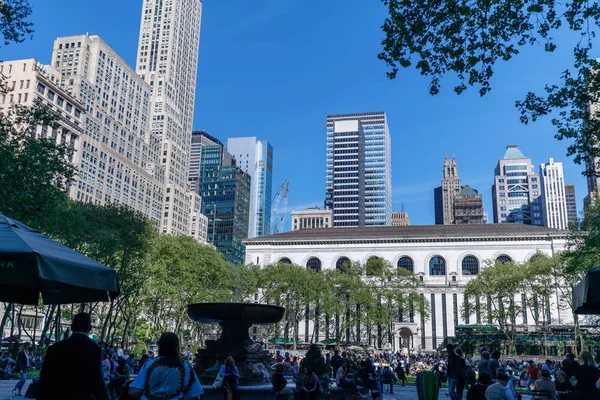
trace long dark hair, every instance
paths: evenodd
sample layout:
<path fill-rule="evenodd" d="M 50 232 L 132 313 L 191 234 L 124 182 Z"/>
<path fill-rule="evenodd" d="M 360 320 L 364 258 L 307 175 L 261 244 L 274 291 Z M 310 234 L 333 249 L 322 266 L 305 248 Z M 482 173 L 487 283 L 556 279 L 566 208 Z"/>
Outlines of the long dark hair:
<path fill-rule="evenodd" d="M 182 358 L 180 350 L 179 338 L 175 333 L 169 332 L 163 333 L 158 341 L 158 348 L 159 356 L 164 358 L 167 364 L 172 365 L 177 365 L 182 362 Z"/>

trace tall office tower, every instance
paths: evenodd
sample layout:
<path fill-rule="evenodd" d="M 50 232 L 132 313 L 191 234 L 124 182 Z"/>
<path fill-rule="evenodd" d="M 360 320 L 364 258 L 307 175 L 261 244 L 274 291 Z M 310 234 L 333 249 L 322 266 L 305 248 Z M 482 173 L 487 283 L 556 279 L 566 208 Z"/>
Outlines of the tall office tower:
<path fill-rule="evenodd" d="M 144 0 L 143 4 L 137 58 L 136 71 L 152 87 L 152 96 L 149 106 L 152 117 L 151 128 L 152 135 L 158 137 L 161 142 L 161 164 L 164 169 L 165 193 L 162 212 L 161 232 L 184 236 L 189 232 L 191 208 L 187 174 L 189 162 L 194 108 L 202 6 L 200 0 L 170 0 L 164 1 Z"/>
<path fill-rule="evenodd" d="M 401 212 L 393 212 L 392 215 L 392 226 L 410 226 L 410 222 L 409 218 L 408 213 L 407 213 L 403 211 Z"/>
<path fill-rule="evenodd" d="M 249 213 L 250 209 L 250 193 L 251 179 L 250 175 L 240 169 L 231 158 L 222 145 L 203 146 L 201 158 L 199 193 L 202 198 L 202 212 L 208 219 L 207 233 L 208 237 L 208 242 L 213 244 L 223 255 L 225 259 L 236 265 L 243 263 L 245 258 L 245 247 L 242 241 L 248 238 Z"/>
<path fill-rule="evenodd" d="M 89 200 L 100 204 L 109 203 L 124 204 L 141 212 L 159 224 L 162 216 L 162 205 L 164 198 L 164 168 L 159 164 L 160 150 L 160 141 L 148 132 L 151 117 L 149 105 L 153 90 L 126 63 L 115 51 L 97 35 L 86 35 L 57 38 L 54 43 L 52 65 L 61 72 L 61 85 L 86 107 L 85 134 L 82 145 L 82 162 L 78 185 L 82 187 L 80 199 L 86 201 L 81 196 L 90 196 Z"/>
<path fill-rule="evenodd" d="M 495 172 L 495 182 L 492 188 L 494 223 L 519 223 L 531 225 L 542 225 L 541 196 L 540 178 L 533 170 L 531 159 L 523 155 L 516 145 L 508 145 L 503 158 L 499 160 Z"/>
<path fill-rule="evenodd" d="M 365 226 L 365 136 L 360 118 L 351 120 L 334 120 L 330 129 L 328 120 L 327 181 L 325 209 L 333 210 L 333 227 Z"/>
<path fill-rule="evenodd" d="M 456 160 L 453 154 L 451 161 L 446 156 L 444 160 L 442 186 L 434 189 L 434 193 L 436 224 L 454 224 L 454 210 L 453 206 L 455 197 L 461 190 L 461 186 L 460 179 L 458 175 L 458 169 Z"/>
<path fill-rule="evenodd" d="M 567 216 L 569 227 L 577 227 L 579 223 L 579 219 L 577 211 L 577 207 L 575 191 L 575 186 L 572 184 L 565 184 L 565 192 L 567 212 Z"/>
<path fill-rule="evenodd" d="M 391 225 L 392 203 L 392 177 L 391 154 L 391 140 L 385 112 L 369 112 L 365 113 L 331 115 L 327 116 L 327 153 L 326 176 L 326 191 L 325 208 L 332 208 L 332 198 L 334 190 L 334 180 L 336 174 L 345 173 L 338 171 L 334 171 L 334 138 L 336 122 L 349 121 L 359 121 L 364 139 L 364 164 L 361 164 L 364 175 L 364 225 Z M 342 151 L 340 146 L 337 154 Z"/>
<path fill-rule="evenodd" d="M 542 188 L 542 217 L 543 225 L 547 227 L 564 230 L 568 228 L 568 219 L 563 167 L 561 162 L 556 162 L 551 157 L 548 162 L 540 165 L 540 176 Z"/>
<path fill-rule="evenodd" d="M 454 215 L 453 220 L 453 224 L 481 224 L 485 223 L 484 212 L 482 197 L 476 190 L 472 189 L 469 185 L 465 185 L 453 199 L 453 211 Z"/>
<path fill-rule="evenodd" d="M 273 149 L 271 144 L 265 140 L 259 140 L 255 137 L 246 137 L 242 138 L 230 138 L 227 142 L 227 150 L 235 157 L 237 165 L 251 177 L 251 185 L 249 227 L 248 238 L 252 238 L 262 236 L 269 234 L 271 213 L 272 191 Z"/>
<path fill-rule="evenodd" d="M 208 133 L 202 130 L 192 132 L 192 140 L 190 154 L 190 160 L 188 174 L 188 181 L 193 192 L 197 192 L 201 173 L 201 162 L 202 148 L 206 146 L 214 146 L 216 145 L 223 146 L 222 142 Z M 232 161 L 231 153 L 227 152 L 222 152 L 222 157 L 226 158 L 219 161 L 222 165 L 231 165 Z"/>

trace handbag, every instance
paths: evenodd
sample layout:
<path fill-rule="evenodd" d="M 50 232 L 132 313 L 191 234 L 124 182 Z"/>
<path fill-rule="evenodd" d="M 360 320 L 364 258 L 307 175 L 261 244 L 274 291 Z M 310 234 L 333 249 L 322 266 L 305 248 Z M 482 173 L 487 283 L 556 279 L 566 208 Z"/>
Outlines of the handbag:
<path fill-rule="evenodd" d="M 212 385 L 212 388 L 217 389 L 222 387 L 223 383 L 223 377 L 218 374 L 214 381 Z"/>

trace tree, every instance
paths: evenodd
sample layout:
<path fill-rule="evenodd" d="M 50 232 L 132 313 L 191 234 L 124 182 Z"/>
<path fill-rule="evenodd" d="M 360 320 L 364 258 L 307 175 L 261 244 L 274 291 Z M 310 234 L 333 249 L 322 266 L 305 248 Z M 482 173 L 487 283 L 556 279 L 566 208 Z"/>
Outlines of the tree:
<path fill-rule="evenodd" d="M 567 151 L 567 155 L 573 155 L 576 163 L 583 163 L 590 157 L 600 157 L 600 149 L 596 146 L 600 129 L 600 110 L 594 109 L 590 112 L 590 104 L 598 103 L 600 92 L 600 76 L 596 73 L 600 67 L 592 52 L 593 43 L 600 18 L 600 7 L 597 1 L 573 1 L 565 3 L 554 0 L 493 0 L 479 1 L 467 0 L 445 1 L 382 0 L 390 13 L 383 26 L 386 37 L 382 42 L 383 50 L 378 57 L 391 68 L 387 74 L 390 79 L 396 78 L 399 68 L 414 66 L 423 75 L 431 77 L 430 93 L 434 95 L 440 92 L 442 78 L 454 74 L 458 81 L 453 90 L 458 94 L 463 93 L 470 86 L 478 88 L 481 96 L 489 92 L 496 62 L 512 60 L 526 46 L 542 46 L 548 52 L 554 52 L 558 46 L 554 35 L 567 29 L 578 34 L 572 38 L 574 59 L 572 70 L 566 69 L 561 76 L 561 84 L 546 85 L 544 96 L 529 92 L 524 100 L 516 102 L 523 124 L 553 114 L 552 123 L 557 128 L 556 138 L 573 140 Z M 589 175 L 594 171 L 585 171 Z"/>
<path fill-rule="evenodd" d="M 492 324 L 495 320 L 503 332 L 509 337 L 509 353 L 514 347 L 516 336 L 516 317 L 522 310 L 513 300 L 515 295 L 521 287 L 521 283 L 524 277 L 521 266 L 515 263 L 509 262 L 496 262 L 495 264 L 489 265 L 485 268 L 473 279 L 467 285 L 465 291 L 465 295 L 473 298 L 486 298 L 488 306 L 487 315 L 488 319 Z M 469 307 L 463 310 L 466 319 L 472 312 Z"/>
<path fill-rule="evenodd" d="M 29 0 L 4 0 L 0 2 L 0 33 L 3 39 L 4 45 L 8 45 L 12 42 L 17 43 L 23 42 L 28 36 L 31 37 L 33 32 L 33 24 L 26 19 L 31 15 L 32 9 Z"/>
<path fill-rule="evenodd" d="M 30 108 L 15 103 L 0 115 L 0 211 L 9 216 L 38 229 L 43 228 L 46 218 L 52 215 L 55 209 L 63 205 L 67 198 L 66 191 L 75 176 L 76 169 L 69 161 L 74 150 L 68 145 L 57 144 L 55 139 L 43 137 L 37 134 L 38 128 L 52 128 L 58 118 L 57 114 L 43 104 L 37 102 Z"/>
<path fill-rule="evenodd" d="M 158 235 L 152 240 L 147 257 L 147 263 L 149 270 L 148 284 L 146 288 L 147 294 L 147 315 L 151 315 L 151 325 L 159 332 L 171 330 L 180 335 L 188 327 L 192 326 L 185 309 L 189 303 L 224 301 L 229 300 L 232 294 L 233 266 L 225 260 L 221 254 L 212 247 L 199 243 L 190 237 L 165 235 Z"/>

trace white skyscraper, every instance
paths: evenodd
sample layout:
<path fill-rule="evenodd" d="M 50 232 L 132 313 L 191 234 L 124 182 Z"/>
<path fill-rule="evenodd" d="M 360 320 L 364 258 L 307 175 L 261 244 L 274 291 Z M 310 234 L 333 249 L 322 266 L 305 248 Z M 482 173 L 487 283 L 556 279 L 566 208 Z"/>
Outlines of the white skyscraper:
<path fill-rule="evenodd" d="M 162 232 L 178 235 L 189 234 L 192 214 L 188 182 L 188 171 L 191 143 L 199 46 L 202 5 L 200 0 L 166 0 L 162 1 L 144 0 L 143 4 L 138 49 L 136 71 L 152 87 L 152 97 L 149 105 L 152 117 L 150 132 L 161 140 L 160 160 L 164 170 L 165 191 L 160 228 Z"/>
<path fill-rule="evenodd" d="M 547 227 L 564 230 L 568 228 L 568 217 L 564 178 L 563 171 L 563 167 L 561 162 L 556 162 L 551 157 L 548 162 L 540 165 L 540 174 L 542 189 L 543 224 Z"/>
<path fill-rule="evenodd" d="M 334 209 L 334 226 L 359 226 L 392 225 L 392 178 L 391 155 L 391 140 L 385 112 L 366 112 L 364 113 L 329 115 L 327 119 L 327 150 L 326 173 L 326 190 L 325 207 Z M 336 132 L 336 126 L 343 127 L 342 131 L 347 129 L 347 125 L 340 122 L 347 122 L 354 125 L 358 124 L 356 133 L 364 140 L 363 149 L 357 153 L 356 149 L 345 149 L 344 138 L 339 137 L 338 133 L 346 134 L 351 132 Z M 350 210 L 336 211 L 334 205 L 334 197 L 346 189 L 350 190 L 343 201 L 352 201 L 357 207 L 354 211 Z M 358 189 L 356 181 L 340 180 L 345 177 L 355 180 L 359 177 L 347 175 L 354 173 L 349 169 L 360 170 L 363 176 L 359 179 L 362 186 L 358 195 L 352 192 Z M 343 213 L 352 214 L 356 213 L 359 208 L 358 216 L 342 216 Z M 350 153 L 363 157 L 360 161 L 355 157 L 351 157 Z"/>
<path fill-rule="evenodd" d="M 259 140 L 255 137 L 246 137 L 242 138 L 230 138 L 227 142 L 227 149 L 232 156 L 236 158 L 236 164 L 251 177 L 250 209 L 249 218 L 249 227 L 248 238 L 252 238 L 269 234 L 271 219 L 272 183 L 273 157 L 273 149 L 270 143 L 265 140 Z"/>
<path fill-rule="evenodd" d="M 160 141 L 149 133 L 151 117 L 149 106 L 152 90 L 100 36 L 86 34 L 57 38 L 54 43 L 52 57 L 52 66 L 61 73 L 61 86 L 84 105 L 86 114 L 83 120 L 85 132 L 80 141 L 81 161 L 76 194 L 70 193 L 75 199 L 100 204 L 112 203 L 126 205 L 141 212 L 158 224 L 161 220 L 163 197 L 164 170 L 159 163 Z M 54 91 L 47 91 L 46 96 L 51 99 L 55 95 Z"/>

